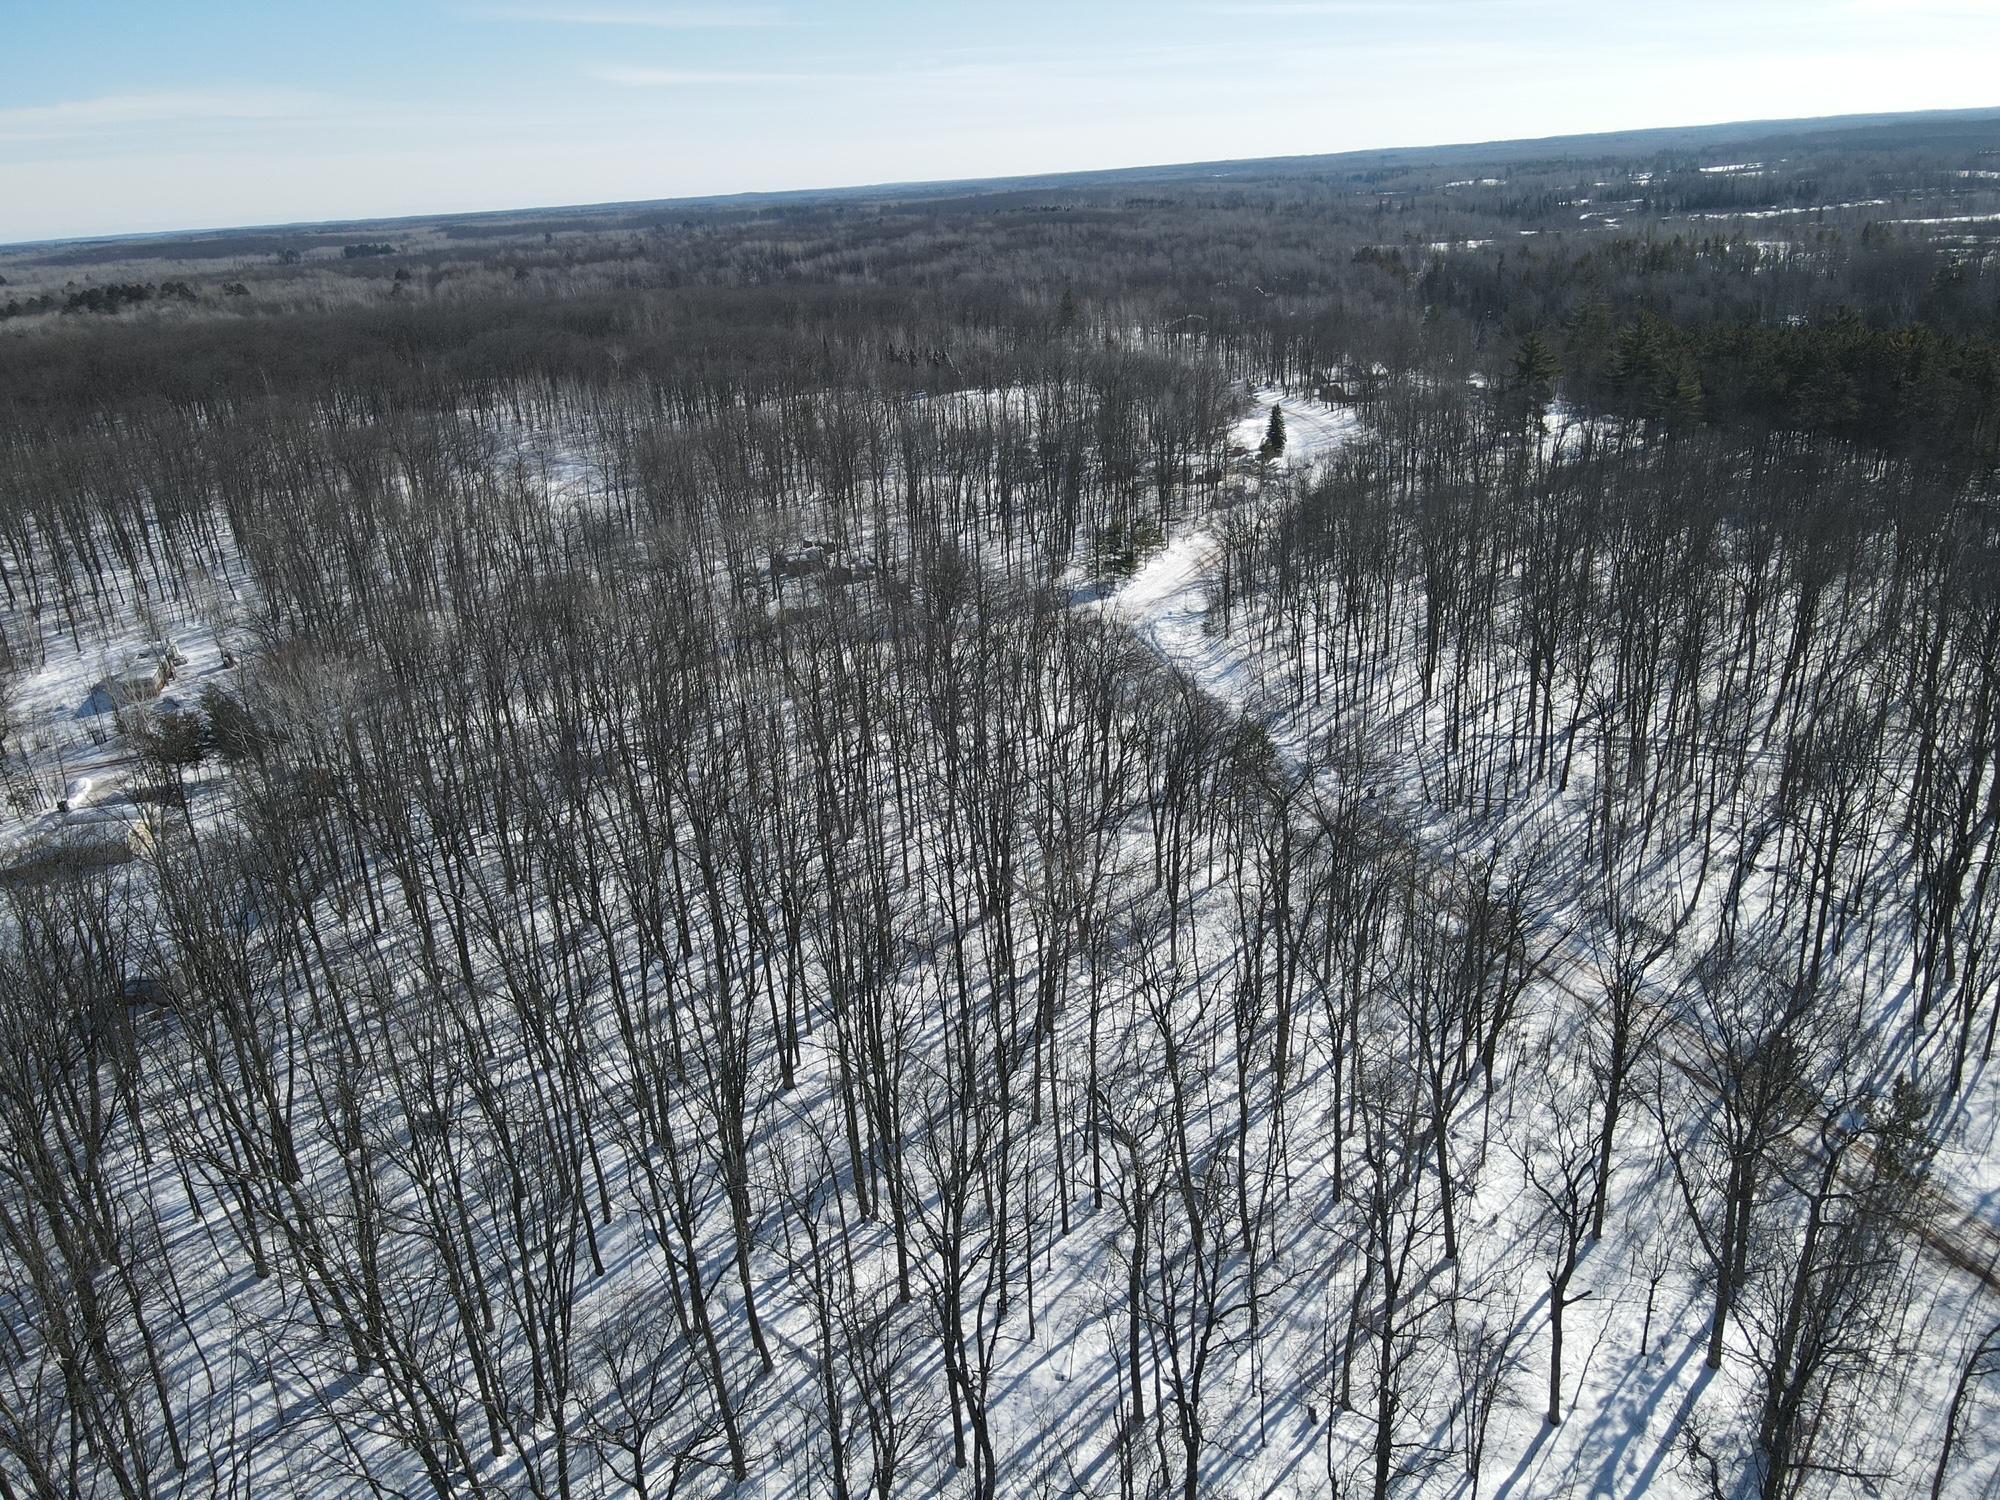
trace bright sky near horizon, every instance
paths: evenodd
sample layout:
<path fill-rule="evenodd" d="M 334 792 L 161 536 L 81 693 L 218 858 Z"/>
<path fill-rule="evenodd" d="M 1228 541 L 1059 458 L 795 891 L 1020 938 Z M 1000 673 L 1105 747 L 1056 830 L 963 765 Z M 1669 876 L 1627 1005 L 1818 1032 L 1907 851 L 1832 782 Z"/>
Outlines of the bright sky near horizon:
<path fill-rule="evenodd" d="M 0 0 L 0 241 L 1054 171 L 1837 113 L 2000 105 L 2000 0 L 1011 0 L 1004 4 L 893 0 Z"/>

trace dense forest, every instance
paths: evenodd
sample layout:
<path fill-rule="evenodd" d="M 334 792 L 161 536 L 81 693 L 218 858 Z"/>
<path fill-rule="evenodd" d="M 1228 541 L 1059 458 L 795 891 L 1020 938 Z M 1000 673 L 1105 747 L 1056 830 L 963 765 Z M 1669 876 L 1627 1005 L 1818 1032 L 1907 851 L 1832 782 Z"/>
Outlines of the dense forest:
<path fill-rule="evenodd" d="M 2000 116 L 1400 153 L 910 190 L 0 248 L 0 1500 L 312 1493 L 363 1496 L 1419 1495 L 1966 1496 L 2000 1493 L 2000 236 Z"/>

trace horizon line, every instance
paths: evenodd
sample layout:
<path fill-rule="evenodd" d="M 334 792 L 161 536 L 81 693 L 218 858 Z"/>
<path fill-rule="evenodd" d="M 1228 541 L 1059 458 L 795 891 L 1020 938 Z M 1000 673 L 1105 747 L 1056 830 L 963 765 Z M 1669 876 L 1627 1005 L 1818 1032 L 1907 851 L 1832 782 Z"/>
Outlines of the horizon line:
<path fill-rule="evenodd" d="M 415 225 L 533 215 L 584 215 L 624 209 L 731 206 L 752 200 L 827 199 L 849 195 L 939 193 L 953 189 L 1000 190 L 1009 186 L 1060 186 L 1065 180 L 1212 168 L 1239 168 L 1428 153 L 1552 145 L 1697 132 L 1813 127 L 1829 132 L 1887 122 L 2000 117 L 2000 103 L 1981 106 L 1920 110 L 1864 111 L 1826 115 L 1717 120 L 1576 133 L 1345 148 L 1336 151 L 1155 162 L 1023 172 L 980 177 L 908 179 L 781 188 L 748 188 L 727 192 L 558 204 L 519 204 L 473 209 L 305 220 L 257 222 L 67 236 L 0 242 L 0 255 L 53 248 L 257 233 L 275 233 L 376 226 Z"/>

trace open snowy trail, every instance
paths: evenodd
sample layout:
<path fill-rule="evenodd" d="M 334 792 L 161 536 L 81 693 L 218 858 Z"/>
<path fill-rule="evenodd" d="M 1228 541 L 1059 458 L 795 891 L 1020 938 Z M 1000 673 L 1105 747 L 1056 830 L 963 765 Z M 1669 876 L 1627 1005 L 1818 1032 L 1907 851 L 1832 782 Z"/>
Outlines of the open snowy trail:
<path fill-rule="evenodd" d="M 1232 643 L 1210 618 L 1209 592 L 1225 543 L 1220 517 L 1177 533 L 1100 606 L 1207 697 L 1239 713 L 1256 711 L 1257 662 L 1241 643 Z M 1599 1425 L 1621 1421 L 1621 1404 L 1631 1383 L 1655 1384 L 1651 1405 L 1691 1413 L 1711 1373 L 1690 1357 L 1657 1370 L 1644 1354 L 1619 1357 L 1612 1349 L 1642 1350 L 1645 1341 L 1630 1307 L 1605 1309 L 1573 1406 L 1578 1421 L 1550 1440 L 1547 1433 L 1514 1433 L 1527 1449 L 1500 1493 L 1534 1493 L 1588 1455 L 1594 1465 Z M 1947 1183 L 1929 1184 L 1918 1236 L 1929 1255 L 1968 1279 L 1968 1309 L 2000 1295 L 2000 1227 L 1990 1218 L 1991 1204 L 1970 1204 Z M 1286 398 L 1287 452 L 1272 469 L 1300 469 L 1332 453 L 1363 429 L 1358 413 Z M 1544 934 L 1552 939 L 1539 954 L 1522 954 L 1537 980 L 1581 1008 L 1593 1004 L 1600 986 L 1588 945 L 1580 934 Z M 1236 446 L 1253 452 L 1261 441 L 1278 392 L 1255 391 L 1256 410 L 1240 422 L 1231 437 Z M 1599 1478 L 1643 1488 L 1657 1477 L 1658 1455 L 1641 1469 L 1620 1443 L 1617 1456 Z M 1299 766 L 1310 725 L 1272 724 L 1274 750 L 1288 764 Z M 1425 854 L 1423 834 L 1385 801 L 1377 813 L 1395 839 Z M 1522 1332 L 1531 1345 L 1539 1313 L 1529 1309 Z M 1267 504 L 1260 488 L 1240 503 L 1253 506 Z M 1692 1064 L 1681 1057 L 1669 1057 L 1670 1065 L 1684 1069 Z"/>
<path fill-rule="evenodd" d="M 1246 707 L 1250 683 L 1246 662 L 1233 658 L 1222 639 L 1208 628 L 1206 583 L 1223 550 L 1224 538 L 1217 521 L 1179 532 L 1103 602 L 1107 611 L 1125 623 L 1168 663 L 1187 674 L 1202 691 L 1240 711 Z M 1282 397 L 1275 389 L 1253 391 L 1254 411 L 1239 422 L 1231 434 L 1232 445 L 1254 452 L 1264 438 L 1272 406 L 1281 404 L 1288 437 L 1284 454 L 1269 465 L 1273 472 L 1300 471 L 1329 455 L 1363 429 L 1359 413 L 1308 400 Z M 1256 507 L 1264 502 L 1261 493 L 1254 492 L 1244 503 Z"/>
<path fill-rule="evenodd" d="M 1208 624 L 1207 584 L 1224 542 L 1213 524 L 1179 533 L 1106 601 L 1107 607 L 1169 664 L 1186 675 L 1205 695 L 1239 712 L 1250 708 L 1252 664 Z M 1254 392 L 1255 411 L 1238 422 L 1231 441 L 1251 451 L 1262 441 L 1272 407 L 1282 403 L 1288 438 L 1285 455 L 1272 467 L 1300 469 L 1330 454 L 1362 429 L 1359 413 L 1307 400 L 1286 398 L 1268 387 Z M 1927 1247 L 1944 1261 L 1977 1280 L 1987 1293 L 2000 1296 L 2000 1225 L 1978 1207 L 1969 1207 L 1935 1183 L 1926 1195 L 1930 1205 L 1922 1234 Z M 1587 1003 L 1586 956 L 1575 939 L 1548 952 L 1536 967 L 1537 977 L 1580 1003 Z M 1280 741 L 1278 753 L 1296 761 L 1296 749 Z M 1410 831 L 1397 827 L 1397 837 L 1407 839 Z"/>

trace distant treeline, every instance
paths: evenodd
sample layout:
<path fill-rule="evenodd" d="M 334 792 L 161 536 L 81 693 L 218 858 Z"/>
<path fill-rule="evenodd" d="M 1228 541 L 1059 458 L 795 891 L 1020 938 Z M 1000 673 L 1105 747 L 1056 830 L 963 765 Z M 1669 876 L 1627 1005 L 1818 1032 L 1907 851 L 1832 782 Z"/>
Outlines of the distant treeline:
<path fill-rule="evenodd" d="M 199 298 L 195 288 L 186 281 L 170 280 L 159 283 L 112 283 L 69 292 L 61 298 L 46 293 L 25 300 L 11 299 L 0 309 L 0 318 L 14 318 L 57 309 L 64 314 L 83 312 L 112 314 L 128 308 L 158 301 L 196 302 Z"/>

